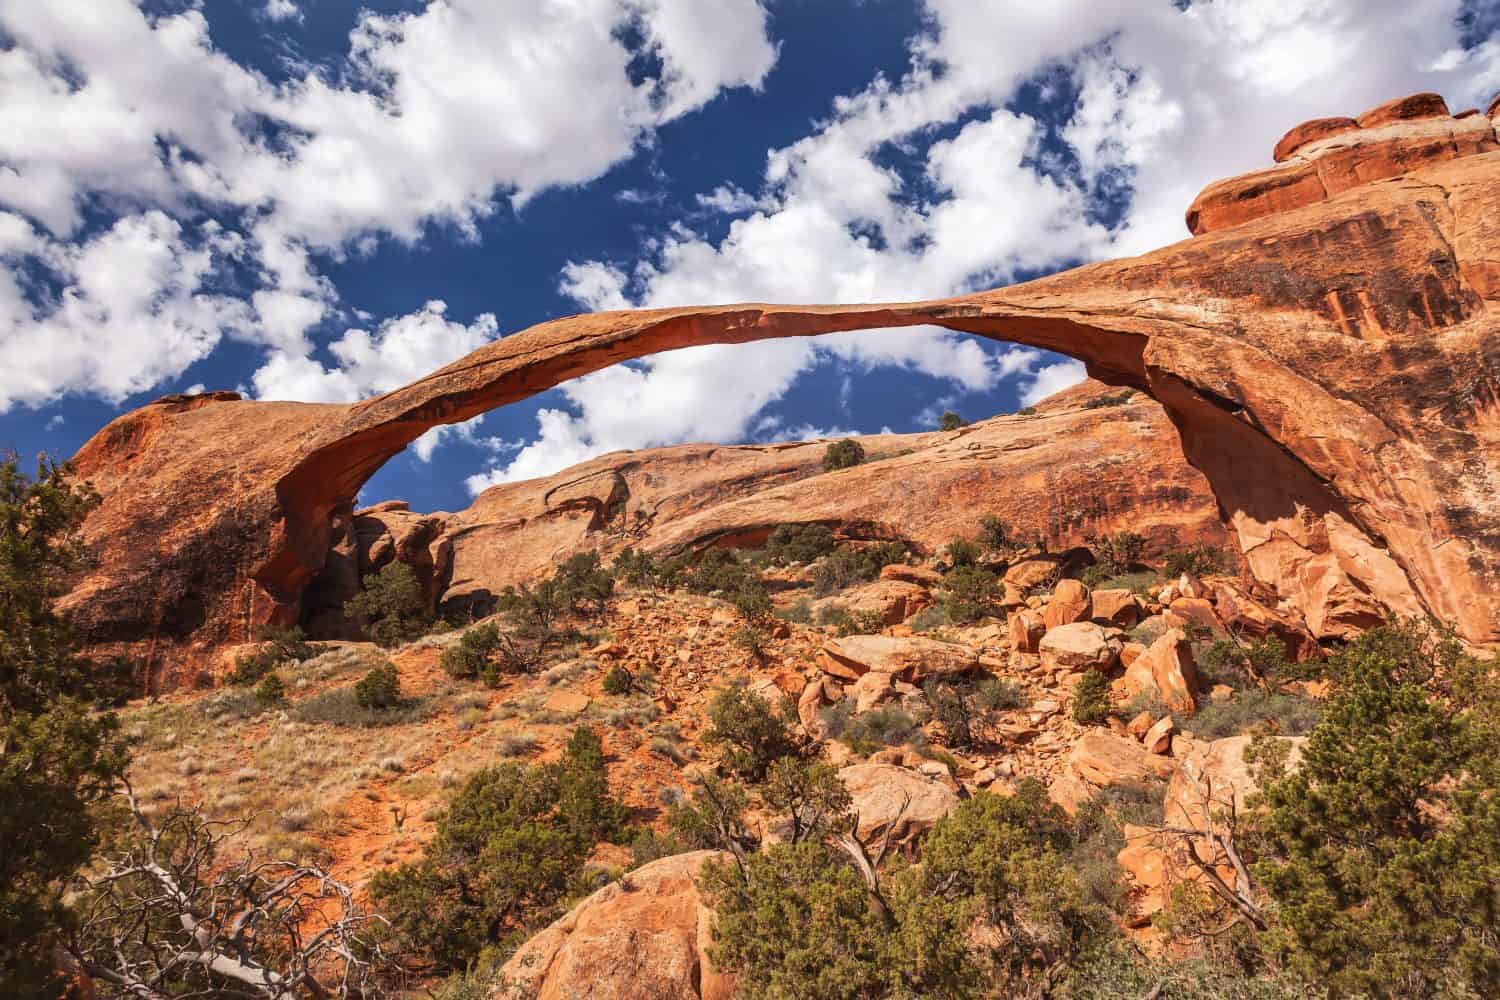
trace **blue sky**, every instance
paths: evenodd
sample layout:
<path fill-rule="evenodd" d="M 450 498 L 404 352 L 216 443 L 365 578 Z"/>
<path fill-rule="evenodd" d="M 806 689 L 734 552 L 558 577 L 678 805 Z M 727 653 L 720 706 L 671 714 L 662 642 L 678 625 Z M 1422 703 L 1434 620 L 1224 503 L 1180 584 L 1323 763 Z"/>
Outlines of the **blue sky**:
<path fill-rule="evenodd" d="M 258 398 L 349 401 L 390 389 L 507 332 L 583 309 L 746 300 L 863 301 L 942 295 L 1016 281 L 1089 260 L 1135 253 L 1184 237 L 1181 212 L 1204 182 L 1266 163 L 1278 135 L 1304 118 L 1353 113 L 1401 93 L 1438 89 L 1457 111 L 1500 92 L 1500 4 L 1492 0 L 1240 0 L 1234 4 L 1120 0 L 464 0 L 358 3 L 341 0 L 71 0 L 66 5 L 0 0 L 0 448 L 68 455 L 110 418 L 166 392 L 233 387 Z M 425 440 L 376 475 L 364 499 L 406 498 L 420 509 L 458 509 L 488 483 L 546 473 L 605 450 L 698 440 L 732 441 L 929 427 L 945 406 L 974 419 L 1014 409 L 1081 376 L 1067 359 L 933 331 L 894 331 L 672 353 L 597 374 Z"/>

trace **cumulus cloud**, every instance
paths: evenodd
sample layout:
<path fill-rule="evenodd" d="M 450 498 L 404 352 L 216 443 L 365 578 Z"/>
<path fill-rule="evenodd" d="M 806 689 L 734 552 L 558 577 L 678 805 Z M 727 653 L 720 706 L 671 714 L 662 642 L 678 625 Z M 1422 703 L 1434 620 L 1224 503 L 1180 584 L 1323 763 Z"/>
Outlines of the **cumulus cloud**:
<path fill-rule="evenodd" d="M 1006 282 L 1070 262 L 1136 253 L 1183 238 L 1182 212 L 1199 189 L 1211 180 L 1267 163 L 1273 143 L 1286 128 L 1306 118 L 1354 113 L 1399 94 L 1433 88 L 1460 102 L 1481 102 L 1500 82 L 1495 40 L 1464 48 L 1457 0 L 1415 5 L 1399 0 L 1252 0 L 1184 5 L 1165 0 L 925 0 L 926 26 L 911 42 L 912 67 L 898 82 L 876 77 L 865 89 L 835 100 L 832 115 L 801 140 L 770 152 L 760 191 L 725 186 L 697 199 L 699 207 L 734 217 L 723 236 L 708 237 L 680 222 L 646 241 L 644 261 L 576 261 L 563 272 L 563 288 L 590 308 L 754 301 L 878 301 L 940 296 Z M 863 366 L 902 365 L 976 391 L 1013 377 L 1024 406 L 1084 378 L 1082 365 L 1020 350 L 1003 353 L 936 331 L 875 331 L 803 343 L 698 349 L 691 375 L 716 394 L 708 417 L 703 396 L 682 388 L 683 368 L 667 356 L 646 360 L 627 375 L 583 379 L 567 391 L 576 412 L 548 411 L 535 442 L 490 477 L 535 475 L 606 449 L 746 433 L 760 411 L 827 353 Z M 1054 108 L 1065 97 L 1058 120 L 1039 120 L 1015 109 L 1021 86 L 1029 84 Z M 655 401 L 626 415 L 614 412 L 623 385 L 634 402 Z"/>
<path fill-rule="evenodd" d="M 527 0 L 435 0 L 413 14 L 360 13 L 344 59 L 278 83 L 240 65 L 214 47 L 202 10 L 149 14 L 130 0 L 79 0 L 70 4 L 22 3 L 0 7 L 0 91 L 0 204 L 78 252 L 97 238 L 85 230 L 85 205 L 198 227 L 204 205 L 239 228 L 255 288 L 231 326 L 153 338 L 148 328 L 114 330 L 113 338 L 141 337 L 127 350 L 160 358 L 117 379 L 86 374 L 87 365 L 59 363 L 28 372 L 26 390 L 7 393 L 5 402 L 43 400 L 64 391 L 114 393 L 118 384 L 141 389 L 173 375 L 226 333 L 266 346 L 272 358 L 257 380 L 343 398 L 358 388 L 361 375 L 325 372 L 313 358 L 308 333 L 338 310 L 338 294 L 316 271 L 316 256 L 358 252 L 384 237 L 415 244 L 436 223 L 476 238 L 478 222 L 509 202 L 519 205 L 546 188 L 588 182 L 630 155 L 660 125 L 703 106 L 725 87 L 758 87 L 776 58 L 758 0 L 727 0 L 709 12 L 692 0 L 589 0 L 540 4 Z M 201 259 L 183 251 L 180 270 L 138 267 L 132 273 L 171 281 L 157 292 L 168 299 L 193 285 Z M 264 15 L 276 19 L 301 16 L 294 0 L 266 0 Z M 643 58 L 657 60 L 661 73 L 642 79 L 632 64 Z M 12 273 L 0 292 L 10 302 L 27 291 Z"/>

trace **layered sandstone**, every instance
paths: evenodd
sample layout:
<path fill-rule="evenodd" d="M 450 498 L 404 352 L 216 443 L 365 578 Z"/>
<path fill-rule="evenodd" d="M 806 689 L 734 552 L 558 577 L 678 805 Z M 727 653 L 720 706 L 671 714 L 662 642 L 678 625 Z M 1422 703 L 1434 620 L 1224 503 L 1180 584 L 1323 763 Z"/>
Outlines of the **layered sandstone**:
<path fill-rule="evenodd" d="M 411 385 L 352 406 L 249 402 L 218 397 L 170 398 L 117 419 L 80 450 L 78 465 L 105 497 L 86 530 L 100 548 L 101 564 L 69 601 L 94 642 L 228 641 L 255 622 L 300 616 L 304 591 L 326 564 L 359 488 L 381 464 L 431 427 L 463 420 L 613 363 L 673 348 L 860 329 L 935 325 L 1071 354 L 1102 382 L 1135 387 L 1156 398 L 1178 429 L 1187 459 L 1205 475 L 1257 580 L 1301 609 L 1318 636 L 1348 635 L 1389 611 L 1433 613 L 1476 644 L 1500 641 L 1500 160 L 1491 118 L 1446 118 L 1425 98 L 1355 117 L 1357 128 L 1298 146 L 1285 164 L 1199 198 L 1193 238 L 1138 258 L 1091 265 L 1005 289 L 928 302 L 835 306 L 743 305 L 600 313 L 551 321 L 495 342 Z"/>

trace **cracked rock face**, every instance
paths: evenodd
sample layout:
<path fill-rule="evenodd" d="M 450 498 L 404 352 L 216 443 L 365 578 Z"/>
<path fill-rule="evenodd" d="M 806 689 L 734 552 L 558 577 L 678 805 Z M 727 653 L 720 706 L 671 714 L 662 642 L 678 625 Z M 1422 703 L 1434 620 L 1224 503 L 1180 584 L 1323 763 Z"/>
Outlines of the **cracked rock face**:
<path fill-rule="evenodd" d="M 832 306 L 744 305 L 602 313 L 554 320 L 504 338 L 406 387 L 355 405 L 249 402 L 222 394 L 164 399 L 114 420 L 85 445 L 75 460 L 105 498 L 85 529 L 99 549 L 100 565 L 68 599 L 86 636 L 97 645 L 220 643 L 241 637 L 252 623 L 298 617 L 304 591 L 324 568 L 359 488 L 379 466 L 433 425 L 458 422 L 616 362 L 678 347 L 928 324 L 1053 350 L 1082 359 L 1095 379 L 1136 388 L 1157 399 L 1178 431 L 1186 459 L 1203 474 L 1255 578 L 1300 608 L 1318 635 L 1347 635 L 1386 612 L 1432 612 L 1476 645 L 1500 641 L 1500 160 L 1491 117 L 1452 118 L 1421 94 L 1355 117 L 1355 130 L 1314 130 L 1277 167 L 1209 187 L 1189 215 L 1196 237 L 1137 258 L 1096 264 L 1012 287 L 930 302 Z"/>

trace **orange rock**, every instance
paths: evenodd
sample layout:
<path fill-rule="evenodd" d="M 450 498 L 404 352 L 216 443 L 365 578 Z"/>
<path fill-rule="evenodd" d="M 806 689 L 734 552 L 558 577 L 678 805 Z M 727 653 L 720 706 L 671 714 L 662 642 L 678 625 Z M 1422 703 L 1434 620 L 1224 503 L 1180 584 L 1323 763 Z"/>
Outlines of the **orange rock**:
<path fill-rule="evenodd" d="M 1227 633 L 1216 615 L 1212 604 L 1204 598 L 1178 597 L 1171 604 L 1165 615 L 1166 624 L 1171 628 L 1183 629 L 1191 623 L 1200 626 L 1216 636 L 1221 637 Z"/>
<path fill-rule="evenodd" d="M 883 567 L 880 574 L 881 579 L 900 581 L 920 586 L 929 589 L 940 585 L 943 578 L 941 573 L 931 569 L 900 563 L 893 563 Z"/>
<path fill-rule="evenodd" d="M 901 637 L 857 635 L 829 640 L 823 647 L 824 669 L 833 675 L 855 680 L 871 671 L 892 675 L 912 683 L 920 683 L 929 676 L 963 674 L 971 671 L 978 666 L 978 656 L 972 649 L 958 644 L 920 637 Z"/>
<path fill-rule="evenodd" d="M 860 714 L 872 710 L 891 695 L 892 691 L 893 678 L 890 674 L 871 671 L 862 676 L 849 687 L 847 694 L 853 698 L 855 703 L 855 712 Z"/>
<path fill-rule="evenodd" d="M 1083 621 L 1091 617 L 1092 605 L 1088 588 L 1079 581 L 1070 578 L 1059 581 L 1050 600 L 1045 607 L 1043 613 L 1044 621 L 1048 629 L 1063 625 Z"/>
<path fill-rule="evenodd" d="M 1133 784 L 1170 776 L 1173 770 L 1171 761 L 1152 754 L 1136 740 L 1095 728 L 1087 731 L 1068 755 L 1068 764 L 1076 775 L 1093 785 L 1100 787 L 1109 787 L 1120 784 Z"/>
<path fill-rule="evenodd" d="M 1091 595 L 1091 617 L 1096 620 L 1127 629 L 1138 623 L 1143 616 L 1143 610 L 1139 598 L 1131 591 L 1115 588 L 1094 590 Z"/>
<path fill-rule="evenodd" d="M 1196 710 L 1196 697 L 1199 681 L 1190 641 L 1180 629 L 1173 629 L 1159 638 L 1136 663 L 1132 664 L 1132 669 L 1149 670 L 1153 684 L 1165 704 L 1175 712 L 1190 714 Z"/>
<path fill-rule="evenodd" d="M 1217 582 L 1214 587 L 1214 613 L 1227 630 L 1236 635 L 1253 639 L 1274 637 L 1281 641 L 1289 658 L 1296 662 L 1322 657 L 1323 650 L 1304 622 L 1295 616 L 1275 611 L 1254 600 L 1240 586 L 1227 582 Z"/>
<path fill-rule="evenodd" d="M 892 839 L 894 843 L 908 843 L 958 807 L 959 799 L 950 785 L 907 768 L 888 763 L 865 763 L 840 769 L 838 776 L 850 793 L 854 812 L 858 815 L 858 833 L 861 838 L 881 837 L 893 824 Z"/>
<path fill-rule="evenodd" d="M 883 625 L 891 626 L 899 624 L 920 611 L 933 605 L 934 601 L 928 590 L 915 584 L 899 580 L 883 579 L 854 587 L 834 596 L 814 603 L 813 608 L 815 613 L 822 608 L 834 605 L 841 606 L 853 614 L 867 614 L 877 616 Z"/>
<path fill-rule="evenodd" d="M 1112 634 L 1094 622 L 1076 622 L 1048 629 L 1038 645 L 1043 667 L 1052 670 L 1064 669 L 1073 671 L 1094 670 L 1107 671 L 1116 663 L 1122 642 Z"/>
<path fill-rule="evenodd" d="M 497 340 L 438 371 L 381 396 L 342 406 L 240 400 L 232 394 L 167 397 L 112 421 L 74 457 L 103 498 L 83 527 L 98 564 L 63 601 L 95 653 L 134 653 L 174 670 L 206 658 L 260 622 L 292 622 L 322 572 L 346 571 L 353 498 L 381 465 L 437 424 L 461 421 L 634 356 L 708 343 L 737 343 L 869 328 L 942 326 L 1070 354 L 1158 400 L 1179 432 L 1188 474 L 1172 448 L 1156 448 L 1167 481 L 1137 466 L 1132 477 L 1101 475 L 1100 457 L 1128 439 L 1175 441 L 1176 431 L 1141 435 L 1136 410 L 1061 407 L 993 421 L 989 447 L 970 434 L 935 436 L 920 452 L 823 476 L 804 444 L 803 478 L 734 499 L 712 512 L 650 509 L 615 455 L 572 469 L 573 480 L 503 489 L 519 518 L 487 517 L 507 504 L 478 503 L 454 530 L 454 590 L 475 600 L 524 536 L 515 570 L 533 574 L 557 553 L 623 543 L 640 520 L 655 552 L 757 541 L 795 510 L 846 532 L 889 537 L 885 512 L 899 506 L 904 524 L 895 533 L 972 530 L 973 510 L 1021 511 L 1057 545 L 1057 535 L 1110 530 L 1093 512 L 1128 510 L 1128 518 L 1168 507 L 1181 484 L 1210 483 L 1250 573 L 1270 593 L 1293 603 L 1319 639 L 1342 636 L 1387 613 L 1430 613 L 1476 645 L 1500 641 L 1500 552 L 1482 541 L 1500 534 L 1500 451 L 1491 372 L 1500 313 L 1500 163 L 1489 118 L 1412 117 L 1437 112 L 1437 102 L 1402 101 L 1362 119 L 1390 121 L 1303 145 L 1291 161 L 1208 188 L 1190 214 L 1199 237 L 1130 259 L 1093 264 L 1029 282 L 935 302 L 838 306 L 720 305 L 560 318 Z M 1067 455 L 1062 490 L 1051 488 L 1057 466 L 1037 458 L 1054 446 Z M 682 446 L 701 466 L 735 450 Z M 962 487 L 977 464 L 995 474 L 981 486 Z M 779 446 L 755 446 L 756 460 L 776 464 Z M 903 489 L 919 471 L 943 488 Z"/>
<path fill-rule="evenodd" d="M 1248 735 L 1231 737 L 1197 745 L 1184 755 L 1171 775 L 1164 802 L 1164 822 L 1166 826 L 1207 830 L 1213 813 L 1229 810 L 1230 806 L 1243 813 L 1249 796 L 1259 790 L 1243 754 L 1254 738 Z M 1289 764 L 1295 766 L 1306 737 L 1284 738 L 1290 749 Z"/>
<path fill-rule="evenodd" d="M 1004 582 L 1024 591 L 1049 584 L 1056 578 L 1060 570 L 1060 560 L 1054 557 L 1034 557 L 1019 561 L 1007 568 L 1003 578 Z"/>
<path fill-rule="evenodd" d="M 652 861 L 592 894 L 521 947 L 500 972 L 505 984 L 539 1000 L 555 1000 L 585 996 L 605 1000 L 644 1000 L 667 995 L 695 1000 L 731 1000 L 737 987 L 733 976 L 716 971 L 710 956 L 713 917 L 694 882 L 704 862 L 721 854 L 713 851 L 700 851 Z"/>
<path fill-rule="evenodd" d="M 1380 105 L 1358 116 L 1357 123 L 1359 128 L 1368 129 L 1400 121 L 1415 119 L 1449 117 L 1449 109 L 1443 97 L 1437 93 L 1424 92 L 1396 99 Z"/>
<path fill-rule="evenodd" d="M 1156 723 L 1156 719 L 1150 711 L 1144 710 L 1131 719 L 1126 728 L 1127 734 L 1138 739 L 1143 739 Z"/>
<path fill-rule="evenodd" d="M 1172 744 L 1172 736 L 1175 728 L 1175 724 L 1172 716 L 1168 715 L 1157 721 L 1141 738 L 1143 746 L 1151 753 L 1161 755 L 1169 754 Z"/>
<path fill-rule="evenodd" d="M 1345 117 L 1335 117 L 1310 120 L 1294 127 L 1275 145 L 1272 158 L 1278 163 L 1284 162 L 1305 145 L 1318 140 L 1358 129 L 1359 125 L 1354 119 Z"/>
<path fill-rule="evenodd" d="M 1014 612 L 1010 617 L 1008 625 L 1010 644 L 1013 649 L 1019 652 L 1036 653 L 1040 642 L 1047 629 L 1043 615 L 1030 609 Z"/>
<path fill-rule="evenodd" d="M 1142 643 L 1131 641 L 1127 641 L 1122 644 L 1120 655 L 1120 664 L 1128 669 L 1148 648 Z"/>

